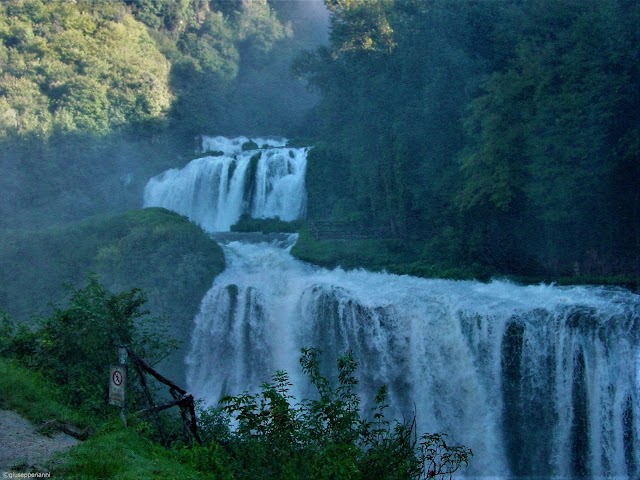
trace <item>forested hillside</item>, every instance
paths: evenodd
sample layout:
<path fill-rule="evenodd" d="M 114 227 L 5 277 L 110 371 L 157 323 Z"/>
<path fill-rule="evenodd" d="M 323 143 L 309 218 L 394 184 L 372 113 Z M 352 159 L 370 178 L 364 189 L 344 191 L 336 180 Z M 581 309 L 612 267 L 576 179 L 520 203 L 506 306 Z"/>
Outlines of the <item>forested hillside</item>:
<path fill-rule="evenodd" d="M 639 272 L 640 264 L 640 3 L 626 0 L 568 0 L 480 1 L 374 0 L 368 1 L 326 0 L 332 13 L 330 45 L 300 56 L 294 70 L 322 94 L 322 100 L 308 120 L 307 133 L 323 139 L 312 152 L 308 172 L 310 217 L 390 228 L 420 264 L 488 268 L 494 272 L 517 274 L 594 275 Z"/>
<path fill-rule="evenodd" d="M 300 17 L 318 14 L 318 3 L 270 1 L 184 0 L 133 0 L 75 1 L 10 0 L 0 4 L 0 193 L 0 224 L 6 228 L 67 222 L 97 213 L 139 206 L 142 186 L 151 175 L 189 159 L 199 134 L 288 134 L 315 144 L 308 169 L 308 218 L 379 227 L 393 233 L 406 261 L 432 268 L 415 271 L 425 275 L 441 266 L 496 273 L 560 275 L 638 274 L 640 246 L 639 6 L 628 0 L 431 1 L 427 0 L 326 0 L 332 26 L 328 44 L 299 55 L 300 48 L 322 42 L 322 29 Z M 296 55 L 292 70 L 311 87 L 317 97 L 305 93 L 303 82 L 289 79 L 289 67 Z M 303 114 L 318 96 L 322 100 L 303 121 Z"/>
<path fill-rule="evenodd" d="M 266 0 L 247 2 L 207 1 L 203 0 L 75 1 L 12 0 L 0 3 L 0 193 L 0 224 L 9 228 L 71 221 L 96 213 L 140 206 L 142 186 L 150 176 L 176 163 L 177 158 L 193 155 L 197 134 L 239 134 L 249 130 L 283 135 L 313 100 L 302 83 L 288 77 L 289 63 L 303 42 L 310 44 L 315 31 L 293 36 L 297 23 L 280 21 L 274 8 Z M 285 15 L 295 9 L 280 5 L 278 10 Z"/>
<path fill-rule="evenodd" d="M 640 270 L 640 2 L 636 0 L 1 0 L 0 5 L 0 381 L 0 408 L 97 427 L 85 442 L 48 470 L 65 478 L 310 478 L 397 479 L 450 478 L 462 467 L 466 477 L 636 478 L 640 468 L 640 411 L 637 368 Z M 142 209 L 144 184 L 151 178 L 192 210 L 230 214 L 209 230 L 225 230 L 243 212 L 231 231 L 298 231 L 299 236 L 210 235 L 189 219 L 159 207 Z M 107 372 L 118 345 L 130 346 L 125 424 L 121 429 L 117 409 L 107 403 Z M 158 370 L 187 388 L 149 389 L 135 352 L 151 364 L 164 358 Z M 203 135 L 246 136 L 241 140 L 208 139 L 206 152 L 198 151 Z M 291 138 L 286 148 L 262 143 L 262 135 Z M 547 282 L 600 285 L 555 287 Z M 417 435 L 423 426 L 443 433 Z M 15 469 L 32 469 L 21 457 Z M 282 218 L 255 218 L 278 211 Z"/>
<path fill-rule="evenodd" d="M 170 334 L 187 347 L 190 333 L 188 326 L 213 278 L 225 267 L 221 250 L 195 226 L 169 212 L 129 211 L 142 205 L 142 188 L 152 175 L 194 157 L 198 134 L 243 133 L 248 129 L 282 135 L 314 100 L 303 83 L 288 76 L 289 64 L 301 46 L 317 43 L 318 31 L 294 18 L 296 8 L 280 4 L 277 9 L 265 0 L 241 2 L 194 0 L 11 0 L 0 2 L 0 256 L 1 271 L 0 308 L 22 323 L 48 312 L 47 304 L 65 299 L 64 283 L 78 288 L 93 271 L 108 289 L 143 288 L 153 314 L 171 320 Z"/>
<path fill-rule="evenodd" d="M 69 295 L 69 288 L 83 286 L 91 280 L 99 282 L 106 291 L 117 292 L 140 288 L 140 296 L 146 301 L 145 308 L 166 322 L 168 339 L 176 340 L 180 347 L 164 368 L 179 380 L 184 373 L 181 365 L 189 343 L 190 325 L 213 278 L 224 270 L 224 257 L 220 247 L 198 227 L 179 215 L 166 210 L 154 208 L 128 211 L 122 214 L 96 216 L 69 225 L 57 226 L 31 231 L 7 231 L 0 235 L 0 270 L 3 274 L 0 290 L 0 319 L 5 312 L 21 324 L 34 325 L 37 318 L 46 318 L 56 306 L 63 305 Z"/>

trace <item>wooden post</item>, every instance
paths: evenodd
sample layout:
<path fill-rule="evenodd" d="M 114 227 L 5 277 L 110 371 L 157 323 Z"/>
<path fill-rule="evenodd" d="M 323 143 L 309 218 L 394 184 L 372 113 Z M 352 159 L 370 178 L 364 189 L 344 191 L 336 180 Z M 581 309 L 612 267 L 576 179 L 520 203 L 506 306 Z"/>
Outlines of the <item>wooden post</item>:
<path fill-rule="evenodd" d="M 190 431 L 197 443 L 201 444 L 201 440 L 197 431 L 197 421 L 193 396 L 177 385 L 163 376 L 151 367 L 141 358 L 131 350 L 128 350 L 129 354 L 133 361 L 146 397 L 150 407 L 137 413 L 140 414 L 154 414 L 162 437 L 166 438 L 162 428 L 158 412 L 174 406 L 179 406 L 185 435 L 187 438 Z M 145 378 L 145 373 L 149 374 L 162 383 L 169 387 L 169 392 L 175 401 L 159 406 L 155 406 Z M 189 421 L 187 414 L 191 417 Z"/>
<path fill-rule="evenodd" d="M 122 346 L 119 346 L 118 349 L 119 364 L 124 368 L 126 373 L 127 367 L 127 361 L 128 353 L 126 347 Z M 122 406 L 120 410 L 120 417 L 123 424 L 125 428 L 127 427 L 126 410 L 126 393 L 125 395 L 125 401 Z"/>
<path fill-rule="evenodd" d="M 154 416 L 155 421 L 163 443 L 167 442 L 166 441 L 166 436 L 163 428 L 161 419 L 159 415 L 159 411 L 156 407 L 153 398 L 149 389 L 146 381 L 145 374 L 137 356 L 132 355 L 134 362 L 134 366 L 138 375 L 144 393 L 146 398 L 149 405 L 149 410 Z"/>

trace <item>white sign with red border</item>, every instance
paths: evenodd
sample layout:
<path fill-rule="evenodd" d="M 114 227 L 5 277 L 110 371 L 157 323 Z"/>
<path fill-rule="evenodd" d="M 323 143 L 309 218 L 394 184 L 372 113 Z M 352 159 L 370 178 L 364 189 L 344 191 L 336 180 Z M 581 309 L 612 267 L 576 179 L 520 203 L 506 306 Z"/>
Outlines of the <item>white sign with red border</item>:
<path fill-rule="evenodd" d="M 125 403 L 126 368 L 123 366 L 114 366 L 112 365 L 110 369 L 109 392 L 109 404 L 117 406 L 124 407 Z"/>

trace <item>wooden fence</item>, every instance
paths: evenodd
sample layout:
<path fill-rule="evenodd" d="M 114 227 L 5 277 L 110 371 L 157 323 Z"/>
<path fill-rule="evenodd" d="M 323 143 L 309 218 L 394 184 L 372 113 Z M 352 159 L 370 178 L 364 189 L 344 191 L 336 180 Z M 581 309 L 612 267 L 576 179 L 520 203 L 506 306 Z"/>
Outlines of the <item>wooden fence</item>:
<path fill-rule="evenodd" d="M 132 361 L 137 372 L 145 395 L 149 406 L 148 408 L 136 412 L 137 415 L 147 415 L 152 414 L 156 415 L 161 411 L 176 406 L 180 408 L 181 416 L 183 423 L 185 438 L 191 434 L 198 444 L 202 443 L 199 435 L 197 431 L 197 421 L 193 396 L 177 385 L 163 376 L 147 364 L 143 359 L 138 356 L 128 347 L 127 352 Z M 169 387 L 169 391 L 174 400 L 162 405 L 156 405 L 147 384 L 145 374 L 149 374 L 161 383 Z M 165 437 L 161 423 L 156 416 L 157 423 L 161 436 Z"/>

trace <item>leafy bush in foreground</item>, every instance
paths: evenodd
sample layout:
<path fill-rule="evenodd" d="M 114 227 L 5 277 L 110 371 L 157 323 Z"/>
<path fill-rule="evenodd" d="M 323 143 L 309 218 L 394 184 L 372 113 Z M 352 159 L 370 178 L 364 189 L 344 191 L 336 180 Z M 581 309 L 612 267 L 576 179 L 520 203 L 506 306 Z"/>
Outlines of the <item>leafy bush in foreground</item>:
<path fill-rule="evenodd" d="M 22 364 L 41 372 L 61 388 L 64 402 L 71 406 L 79 407 L 87 414 L 105 416 L 109 411 L 106 404 L 109 369 L 110 364 L 116 363 L 117 345 L 128 345 L 150 362 L 159 361 L 175 347 L 174 342 L 166 338 L 161 320 L 148 317 L 142 307 L 146 301 L 144 293 L 138 289 L 116 293 L 109 292 L 93 275 L 84 288 L 71 289 L 69 301 L 66 307 L 58 307 L 50 317 L 41 320 L 37 329 L 33 331 L 23 326 L 5 336 L 0 343 L 0 354 L 16 358 Z M 132 405 L 143 404 L 141 393 L 137 389 L 137 382 L 130 381 L 128 391 L 128 403 Z"/>
<path fill-rule="evenodd" d="M 220 474 L 225 478 L 270 479 L 402 479 L 451 478 L 454 472 L 468 463 L 473 451 L 462 446 L 451 446 L 446 443 L 444 434 L 425 434 L 418 439 L 414 421 L 409 423 L 391 422 L 384 417 L 387 397 L 386 388 L 382 387 L 378 392 L 371 419 L 363 418 L 360 412 L 360 399 L 355 392 L 357 381 L 354 375 L 356 363 L 350 352 L 338 359 L 338 385 L 334 390 L 319 370 L 318 353 L 315 349 L 303 349 L 300 361 L 304 372 L 310 379 L 318 394 L 316 399 L 297 402 L 290 392 L 291 383 L 286 372 L 277 371 L 270 382 L 262 385 L 261 392 L 256 394 L 244 393 L 223 398 L 219 409 L 210 409 L 202 413 L 201 422 L 209 442 L 208 446 L 194 448 L 190 453 L 190 461 L 216 469 L 223 465 L 229 466 Z"/>
<path fill-rule="evenodd" d="M 317 349 L 303 349 L 300 361 L 303 371 L 317 391 L 315 398 L 298 401 L 293 397 L 288 374 L 277 370 L 270 382 L 263 384 L 259 393 L 244 393 L 223 398 L 220 407 L 200 412 L 200 433 L 204 444 L 180 448 L 179 434 L 174 432 L 167 438 L 159 426 L 133 416 L 131 424 L 141 437 L 162 438 L 165 445 L 173 444 L 174 448 L 161 451 L 156 443 L 127 436 L 145 458 L 165 458 L 168 471 L 185 467 L 190 472 L 199 472 L 201 478 L 234 479 L 321 479 L 360 480 L 451 479 L 454 473 L 468 464 L 472 451 L 462 446 L 451 446 L 446 443 L 444 434 L 426 434 L 418 437 L 415 422 L 391 422 L 385 418 L 387 392 L 385 386 L 379 389 L 370 415 L 362 415 L 360 399 L 356 392 L 356 363 L 351 352 L 338 358 L 338 384 L 334 387 L 320 371 Z M 84 289 L 72 289 L 68 305 L 59 308 L 33 332 L 22 325 L 16 332 L 8 315 L 0 314 L 0 323 L 5 327 L 0 335 L 0 355 L 14 357 L 20 363 L 38 371 L 58 386 L 61 401 L 96 419 L 104 419 L 116 411 L 107 406 L 106 391 L 109 364 L 115 362 L 116 345 L 127 344 L 148 361 L 158 360 L 171 346 L 152 319 L 147 319 L 141 308 L 145 301 L 144 294 L 138 289 L 112 294 L 92 276 Z M 65 475 L 77 478 L 106 478 L 100 473 L 112 469 L 107 478 L 121 478 L 139 465 L 116 468 L 91 454 L 89 445 L 72 463 Z M 130 412 L 146 405 L 136 380 L 132 377 L 128 389 Z"/>

